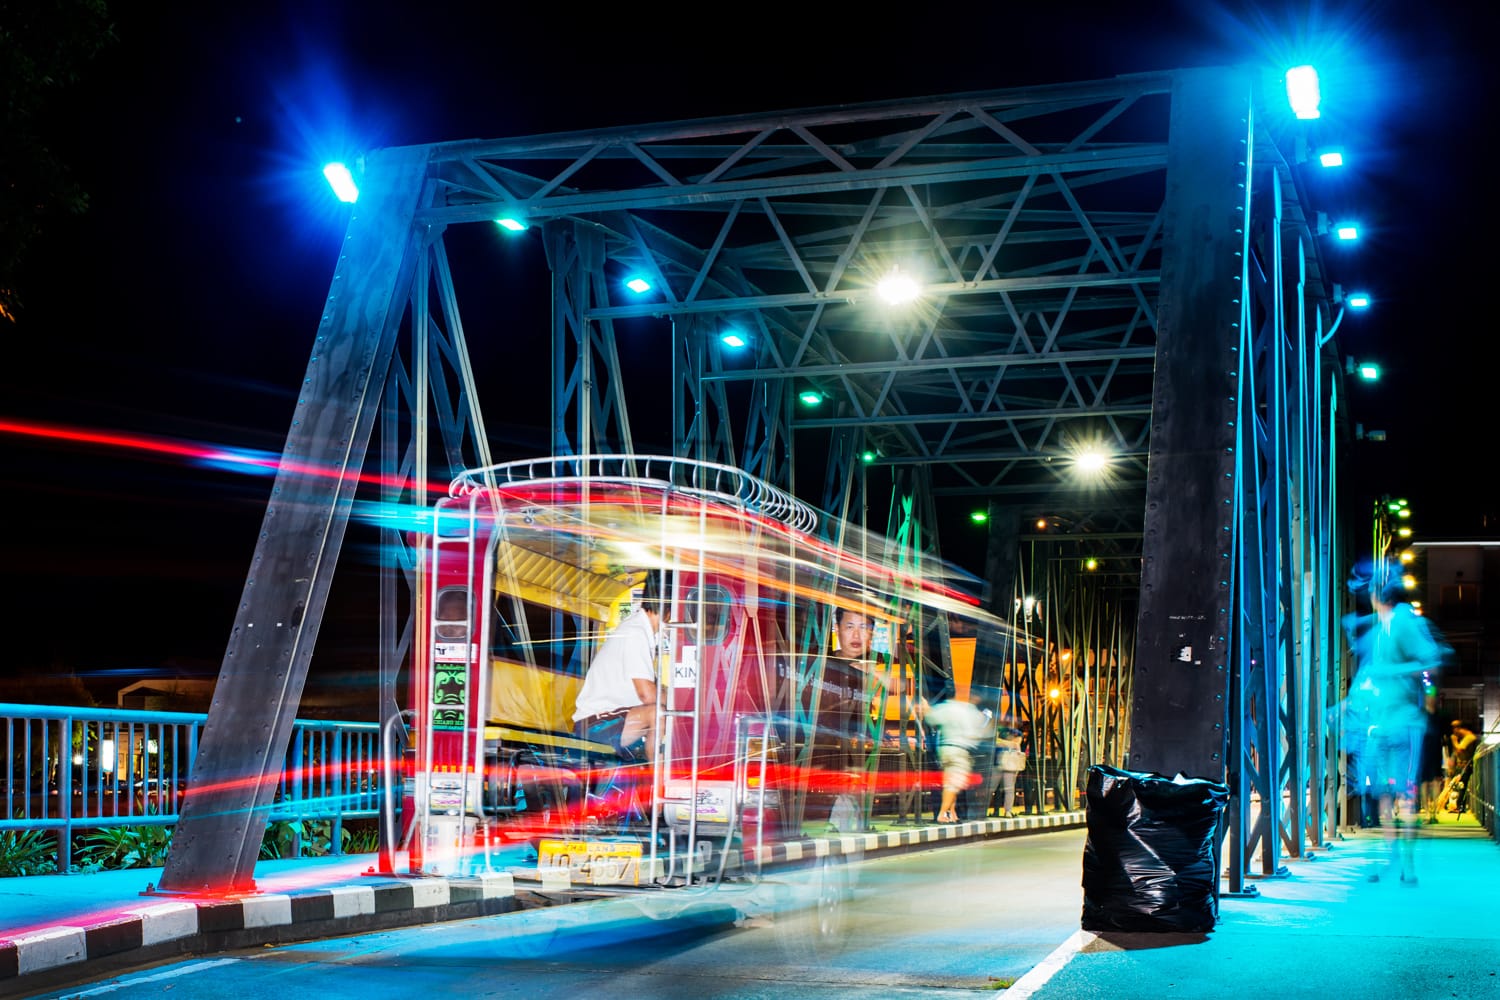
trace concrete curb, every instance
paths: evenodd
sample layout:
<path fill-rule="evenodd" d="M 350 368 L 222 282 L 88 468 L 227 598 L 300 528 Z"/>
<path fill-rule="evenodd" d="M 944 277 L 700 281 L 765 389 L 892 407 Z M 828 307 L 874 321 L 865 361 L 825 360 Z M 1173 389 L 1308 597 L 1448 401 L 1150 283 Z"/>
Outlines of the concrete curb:
<path fill-rule="evenodd" d="M 366 881 L 283 893 L 248 894 L 237 898 L 167 898 L 122 910 L 109 919 L 84 926 L 61 922 L 8 937 L 0 931 L 0 996 L 16 996 L 189 953 L 209 953 L 504 913 L 523 907 L 511 873 L 492 873 L 458 878 L 369 876 Z M 900 830 L 832 835 L 764 846 L 755 855 L 763 866 L 793 865 L 821 857 L 904 851 L 1033 832 L 1072 828 L 1086 824 L 1082 811 L 981 820 Z"/>

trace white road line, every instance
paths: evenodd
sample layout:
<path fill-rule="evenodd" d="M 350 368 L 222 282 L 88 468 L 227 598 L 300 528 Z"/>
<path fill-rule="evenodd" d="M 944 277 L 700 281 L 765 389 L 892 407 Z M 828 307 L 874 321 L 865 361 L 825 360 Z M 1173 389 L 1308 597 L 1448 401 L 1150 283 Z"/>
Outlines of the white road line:
<path fill-rule="evenodd" d="M 1079 952 L 1097 937 L 1092 931 L 1077 930 L 1041 962 L 1004 991 L 1005 1000 L 1027 1000 L 1048 981 Z"/>
<path fill-rule="evenodd" d="M 61 995 L 68 1000 L 101 995 L 126 987 L 167 980 L 204 971 L 216 967 L 241 961 L 236 958 L 226 958 L 217 960 L 200 962 L 151 975 L 114 982 L 89 990 Z"/>

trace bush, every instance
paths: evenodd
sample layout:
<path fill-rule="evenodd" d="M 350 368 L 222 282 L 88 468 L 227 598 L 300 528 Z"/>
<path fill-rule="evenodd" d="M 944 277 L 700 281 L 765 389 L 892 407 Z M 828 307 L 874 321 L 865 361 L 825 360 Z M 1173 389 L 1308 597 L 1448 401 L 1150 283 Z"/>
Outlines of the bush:
<path fill-rule="evenodd" d="M 0 877 L 24 876 L 56 873 L 57 868 L 57 846 L 53 837 L 44 831 L 34 830 L 21 831 L 7 830 L 0 832 Z"/>
<path fill-rule="evenodd" d="M 163 866 L 171 842 L 172 828 L 164 826 L 120 826 L 101 828 L 82 837 L 83 846 L 79 853 L 80 864 L 94 869 L 124 869 Z"/>
<path fill-rule="evenodd" d="M 275 859 L 324 856 L 332 853 L 332 820 L 277 821 L 268 825 L 259 854 L 260 859 Z M 379 848 L 379 826 L 376 820 L 352 820 L 345 823 L 341 828 L 339 852 L 343 854 L 373 853 Z M 297 850 L 300 837 L 300 856 Z"/>
<path fill-rule="evenodd" d="M 259 854 L 260 859 L 273 859 L 322 856 L 330 854 L 332 826 L 331 820 L 297 820 L 293 821 L 276 821 L 268 825 Z M 347 842 L 349 833 L 346 829 L 341 842 Z M 300 852 L 297 848 L 300 840 Z"/>
<path fill-rule="evenodd" d="M 343 852 L 352 854 L 375 853 L 379 848 L 380 833 L 378 820 L 352 820 L 345 823 L 343 830 Z"/>

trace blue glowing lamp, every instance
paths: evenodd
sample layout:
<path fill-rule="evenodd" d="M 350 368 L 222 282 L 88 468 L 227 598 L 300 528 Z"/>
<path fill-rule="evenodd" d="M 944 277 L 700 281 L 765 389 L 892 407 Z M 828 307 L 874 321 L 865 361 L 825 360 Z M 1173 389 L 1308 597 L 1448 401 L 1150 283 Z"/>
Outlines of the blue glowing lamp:
<path fill-rule="evenodd" d="M 1347 296 L 1346 301 L 1349 307 L 1355 309 L 1363 309 L 1368 308 L 1371 303 L 1371 298 L 1367 293 L 1361 292 L 1356 292 Z"/>
<path fill-rule="evenodd" d="M 643 294 L 651 289 L 652 285 L 648 280 L 640 276 L 634 276 L 625 282 L 625 287 L 637 294 Z"/>
<path fill-rule="evenodd" d="M 1334 228 L 1335 233 L 1339 240 L 1344 241 L 1353 241 L 1358 239 L 1358 230 L 1356 225 L 1351 222 L 1344 222 L 1336 225 Z"/>
<path fill-rule="evenodd" d="M 1380 374 L 1380 370 L 1378 365 L 1369 362 L 1357 365 L 1357 372 L 1361 379 L 1368 381 L 1378 381 Z"/>
<path fill-rule="evenodd" d="M 330 162 L 324 166 L 323 173 L 339 201 L 351 204 L 357 201 L 359 191 L 347 166 L 340 162 Z"/>
<path fill-rule="evenodd" d="M 516 233 L 525 231 L 528 227 L 526 223 L 522 219 L 507 216 L 495 220 L 497 225 L 506 231 Z"/>
<path fill-rule="evenodd" d="M 740 333 L 733 331 L 729 331 L 720 336 L 720 341 L 726 346 L 736 349 L 746 347 L 747 341 Z"/>
<path fill-rule="evenodd" d="M 1320 117 L 1319 109 L 1321 98 L 1319 80 L 1317 72 L 1311 65 L 1302 65 L 1287 69 L 1285 76 L 1286 87 L 1289 103 L 1297 119 L 1316 119 Z"/>
<path fill-rule="evenodd" d="M 1342 167 L 1344 164 L 1344 158 L 1342 152 L 1337 150 L 1329 150 L 1319 153 L 1319 162 L 1323 167 L 1328 168 Z"/>

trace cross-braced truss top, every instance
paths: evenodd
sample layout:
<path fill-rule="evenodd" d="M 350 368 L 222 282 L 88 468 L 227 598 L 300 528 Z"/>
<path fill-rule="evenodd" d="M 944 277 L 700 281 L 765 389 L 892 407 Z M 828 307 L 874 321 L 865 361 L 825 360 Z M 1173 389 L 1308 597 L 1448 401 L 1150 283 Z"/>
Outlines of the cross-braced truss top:
<path fill-rule="evenodd" d="M 1070 485 L 1071 456 L 1087 445 L 1110 452 L 1119 483 L 1140 485 L 1149 417 L 1169 75 L 1114 81 L 491 142 L 465 142 L 434 147 L 432 169 L 441 189 L 422 221 L 447 224 L 514 218 L 530 226 L 574 224 L 603 240 L 607 267 L 617 279 L 638 272 L 655 286 L 645 301 L 627 301 L 614 282 L 607 301 L 589 302 L 586 322 L 664 315 L 706 331 L 733 326 L 753 342 L 753 361 L 716 349 L 709 354 L 702 381 L 740 386 L 786 380 L 823 393 L 825 405 L 792 421 L 795 428 L 859 428 L 883 464 L 932 464 L 936 491 L 1017 490 L 1033 493 Z M 895 308 L 880 300 L 878 282 L 896 270 L 921 284 L 917 300 Z"/>

